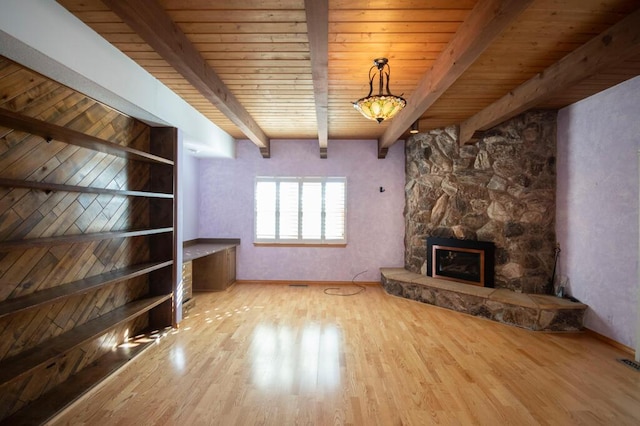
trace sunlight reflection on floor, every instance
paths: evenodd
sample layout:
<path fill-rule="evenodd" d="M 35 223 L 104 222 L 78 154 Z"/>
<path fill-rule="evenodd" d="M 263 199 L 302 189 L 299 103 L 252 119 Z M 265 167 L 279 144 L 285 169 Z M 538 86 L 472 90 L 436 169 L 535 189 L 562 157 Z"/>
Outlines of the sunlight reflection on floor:
<path fill-rule="evenodd" d="M 340 330 L 334 325 L 321 325 L 317 323 L 306 324 L 301 330 L 285 326 L 269 324 L 261 324 L 256 327 L 253 334 L 251 345 L 252 379 L 257 387 L 269 391 L 280 390 L 288 392 L 295 388 L 304 391 L 331 390 L 340 386 L 340 375 L 339 356 L 341 337 Z"/>

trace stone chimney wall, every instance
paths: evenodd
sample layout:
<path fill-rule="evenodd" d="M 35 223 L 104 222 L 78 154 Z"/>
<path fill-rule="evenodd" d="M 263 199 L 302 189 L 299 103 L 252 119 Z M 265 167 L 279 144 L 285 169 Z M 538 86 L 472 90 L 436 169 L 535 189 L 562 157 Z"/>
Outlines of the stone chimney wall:
<path fill-rule="evenodd" d="M 496 246 L 496 267 L 495 288 L 506 288 L 525 293 L 550 293 L 552 289 L 549 284 L 553 271 L 555 241 L 555 198 L 556 112 L 544 111 L 529 111 L 490 130 L 475 144 L 460 146 L 457 141 L 457 128 L 450 127 L 413 135 L 406 143 L 405 268 L 413 272 L 426 274 L 426 253 L 425 240 L 426 236 L 449 237 L 494 242 Z"/>

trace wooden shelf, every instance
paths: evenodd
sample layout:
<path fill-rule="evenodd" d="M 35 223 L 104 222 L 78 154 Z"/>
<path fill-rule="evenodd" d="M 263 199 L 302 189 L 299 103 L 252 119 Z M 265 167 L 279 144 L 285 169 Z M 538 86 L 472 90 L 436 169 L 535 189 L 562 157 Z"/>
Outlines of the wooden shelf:
<path fill-rule="evenodd" d="M 0 426 L 9 425 L 39 425 L 51 420 L 55 415 L 73 403 L 85 393 L 97 385 L 127 363 L 154 345 L 156 340 L 140 343 L 134 347 L 119 347 L 115 350 L 108 353 L 77 374 L 68 379 L 62 384 L 57 386 L 39 398 L 37 409 L 30 405 L 24 407 L 10 416 L 0 421 Z"/>
<path fill-rule="evenodd" d="M 97 275 L 51 288 L 44 289 L 25 296 L 10 299 L 0 302 L 0 318 L 23 311 L 56 302 L 67 297 L 81 295 L 107 285 L 133 278 L 173 264 L 172 259 L 170 261 L 140 264 Z"/>
<path fill-rule="evenodd" d="M 103 194 L 121 196 L 131 196 L 153 198 L 163 198 L 170 199 L 174 198 L 173 194 L 153 192 L 141 191 L 117 190 L 70 185 L 49 183 L 44 182 L 26 181 L 0 178 L 0 186 L 14 188 L 25 188 L 46 191 L 76 192 L 83 193 Z"/>
<path fill-rule="evenodd" d="M 168 233 L 173 231 L 172 227 L 158 228 L 110 232 L 70 235 L 66 235 L 50 237 L 16 240 L 0 242 L 0 252 L 17 249 L 68 244 L 81 243 L 108 239 L 132 237 L 143 236 L 164 233 Z"/>
<path fill-rule="evenodd" d="M 146 312 L 166 301 L 171 299 L 172 294 L 165 294 L 136 301 L 123 306 L 73 329 L 59 336 L 46 341 L 0 363 L 0 385 L 19 378 L 35 369 L 44 365 L 54 363 L 69 351 L 107 332 L 113 328 Z"/>
<path fill-rule="evenodd" d="M 48 141 L 55 140 L 101 152 L 134 160 L 170 165 L 174 165 L 174 161 L 169 160 L 165 158 L 132 148 L 114 143 L 67 128 L 16 113 L 0 107 L 0 125 L 13 129 L 26 132 L 43 138 Z"/>
<path fill-rule="evenodd" d="M 177 295 L 182 254 L 177 227 L 180 223 L 177 203 L 179 130 L 171 127 L 152 127 L 29 70 L 16 67 L 18 79 L 0 78 L 0 92 L 30 87 L 34 81 L 47 81 L 47 91 L 28 92 L 19 110 L 0 105 L 0 128 L 7 132 L 0 175 L 0 190 L 11 195 L 3 199 L 6 215 L 0 218 L 0 226 L 7 230 L 0 242 L 0 269 L 14 277 L 0 283 L 5 297 L 0 303 L 1 336 L 6 350 L 0 358 L 0 387 L 11 391 L 7 398 L 0 397 L 0 424 L 40 424 L 119 368 L 144 347 L 144 343 L 135 349 L 122 344 L 128 334 L 137 335 L 145 329 L 166 330 L 178 325 L 183 311 L 173 304 Z M 0 57 L 0 66 L 21 67 Z M 24 112 L 34 107 L 41 111 L 37 115 Z"/>

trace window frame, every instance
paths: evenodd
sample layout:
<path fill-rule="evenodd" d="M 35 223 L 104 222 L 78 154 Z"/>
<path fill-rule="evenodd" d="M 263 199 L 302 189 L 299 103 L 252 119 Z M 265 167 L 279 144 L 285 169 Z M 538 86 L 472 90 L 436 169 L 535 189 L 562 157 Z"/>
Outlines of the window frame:
<path fill-rule="evenodd" d="M 254 245 L 267 246 L 304 246 L 325 247 L 332 246 L 345 247 L 347 243 L 347 177 L 293 177 L 271 176 L 256 176 L 254 183 L 254 227 L 253 231 Z M 303 238 L 302 230 L 303 224 L 303 205 L 302 192 L 304 183 L 321 183 L 321 235 L 319 239 Z M 296 182 L 298 185 L 297 214 L 298 212 L 298 227 L 297 238 L 284 238 L 280 237 L 280 183 Z M 276 183 L 275 204 L 275 238 L 258 238 L 258 184 L 262 182 Z M 343 238 L 339 239 L 326 237 L 326 221 L 327 217 L 326 194 L 326 183 L 343 183 L 343 208 L 342 212 L 343 216 Z"/>

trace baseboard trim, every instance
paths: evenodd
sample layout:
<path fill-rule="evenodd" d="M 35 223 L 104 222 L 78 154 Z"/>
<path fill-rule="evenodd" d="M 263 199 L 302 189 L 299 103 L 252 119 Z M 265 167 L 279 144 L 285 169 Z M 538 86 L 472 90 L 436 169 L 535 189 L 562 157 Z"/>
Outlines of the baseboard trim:
<path fill-rule="evenodd" d="M 585 327 L 584 331 L 595 338 L 604 342 L 622 351 L 627 353 L 632 356 L 635 356 L 635 351 L 634 349 L 619 342 L 618 342 L 611 338 Z"/>
<path fill-rule="evenodd" d="M 281 285 L 298 285 L 321 286 L 341 286 L 352 285 L 375 286 L 381 286 L 380 282 L 376 281 L 354 281 L 356 282 L 348 281 L 317 281 L 295 280 L 236 280 L 235 284 L 239 285 L 246 284 L 258 284 Z"/>

